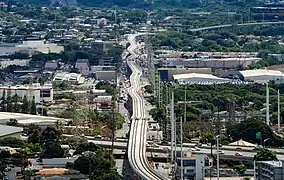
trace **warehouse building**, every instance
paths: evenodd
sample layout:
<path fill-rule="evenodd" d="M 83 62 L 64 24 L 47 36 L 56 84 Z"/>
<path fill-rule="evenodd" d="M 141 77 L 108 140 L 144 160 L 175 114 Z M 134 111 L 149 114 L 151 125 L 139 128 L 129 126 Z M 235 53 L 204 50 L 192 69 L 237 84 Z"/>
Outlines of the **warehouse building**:
<path fill-rule="evenodd" d="M 192 73 L 210 74 L 212 74 L 212 72 L 210 68 L 159 68 L 158 70 L 160 77 L 161 81 L 169 81 L 173 80 L 173 75 L 183 74 Z"/>
<path fill-rule="evenodd" d="M 245 68 L 249 66 L 250 64 L 255 63 L 261 60 L 261 58 L 254 57 L 246 58 L 241 57 L 237 58 L 217 58 L 203 57 L 199 57 L 197 58 L 166 58 L 161 61 L 162 60 L 157 61 L 158 65 L 161 67 L 174 67 L 195 68 L 204 68 L 225 69 L 233 69 L 241 67 Z"/>
<path fill-rule="evenodd" d="M 30 102 L 33 98 L 34 96 L 36 104 L 37 103 L 40 103 L 41 101 L 48 102 L 52 102 L 53 100 L 53 90 L 52 85 L 47 85 L 41 86 L 38 84 L 32 84 L 34 85 L 26 86 L 1 86 L 0 89 L 0 97 L 2 97 L 4 92 L 6 98 L 9 93 L 10 93 L 12 97 L 17 94 L 18 96 L 22 98 L 23 98 L 25 95 Z"/>
<path fill-rule="evenodd" d="M 115 80 L 116 76 L 116 72 L 114 71 L 96 71 L 95 76 L 97 80 L 103 80 L 108 81 Z"/>
<path fill-rule="evenodd" d="M 53 82 L 56 83 L 60 83 L 65 82 L 71 84 L 83 84 L 85 80 L 85 78 L 81 75 L 83 74 L 76 73 L 60 72 L 58 73 L 56 73 L 53 79 Z"/>
<path fill-rule="evenodd" d="M 231 81 L 230 79 L 222 78 L 220 78 L 216 76 L 209 74 L 191 73 L 187 74 L 183 74 L 173 75 L 174 80 L 182 84 L 205 84 L 203 85 L 210 84 L 215 84 L 230 83 Z"/>
<path fill-rule="evenodd" d="M 0 136 L 1 138 L 6 137 L 20 137 L 20 135 L 23 131 L 23 128 L 21 127 L 17 127 L 2 125 L 0 125 Z"/>
<path fill-rule="evenodd" d="M 276 70 L 258 69 L 254 69 L 256 70 L 248 70 L 240 71 L 241 79 L 245 80 L 246 81 L 251 81 L 259 83 L 264 83 L 268 81 L 275 81 L 275 83 L 283 83 L 284 78 L 284 74 L 280 71 Z"/>

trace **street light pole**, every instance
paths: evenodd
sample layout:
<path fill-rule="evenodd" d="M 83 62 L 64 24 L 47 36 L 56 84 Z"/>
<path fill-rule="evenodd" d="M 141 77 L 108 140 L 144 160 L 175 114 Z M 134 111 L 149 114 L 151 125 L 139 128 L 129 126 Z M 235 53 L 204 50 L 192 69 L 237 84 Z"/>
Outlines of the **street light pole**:
<path fill-rule="evenodd" d="M 277 95 L 278 103 L 278 108 L 277 117 L 278 127 L 277 125 L 278 129 L 278 132 L 280 132 L 280 93 L 278 88 L 278 94 L 277 92 L 278 97 Z"/>
<path fill-rule="evenodd" d="M 180 134 L 181 138 L 180 136 L 181 140 L 181 157 L 180 155 L 181 159 L 181 180 L 183 180 L 183 129 L 182 120 L 182 116 L 180 119 L 180 128 L 181 136 Z"/>
<path fill-rule="evenodd" d="M 266 138 L 263 142 L 263 148 L 265 148 L 265 142 L 269 140 L 271 138 Z"/>
<path fill-rule="evenodd" d="M 269 119 L 269 90 L 268 81 L 266 84 L 266 123 L 269 127 L 270 120 Z"/>
<path fill-rule="evenodd" d="M 220 135 L 218 135 L 217 137 L 216 135 L 217 145 L 217 180 L 219 180 L 220 175 L 219 172 L 220 174 L 219 169 L 219 139 Z"/>
<path fill-rule="evenodd" d="M 175 127 L 174 118 L 174 92 L 172 91 L 171 106 L 171 163 L 174 163 L 174 145 L 173 147 L 174 143 L 174 139 L 175 135 L 174 132 L 175 134 L 174 129 L 175 129 L 174 125 Z"/>

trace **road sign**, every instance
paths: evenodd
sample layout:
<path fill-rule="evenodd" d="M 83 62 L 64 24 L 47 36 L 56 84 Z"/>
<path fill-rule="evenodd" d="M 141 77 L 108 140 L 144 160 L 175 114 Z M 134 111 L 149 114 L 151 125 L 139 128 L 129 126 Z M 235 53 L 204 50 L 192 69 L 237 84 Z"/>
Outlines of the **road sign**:
<path fill-rule="evenodd" d="M 262 136 L 261 132 L 257 132 L 256 135 L 256 139 L 261 139 L 262 137 Z"/>

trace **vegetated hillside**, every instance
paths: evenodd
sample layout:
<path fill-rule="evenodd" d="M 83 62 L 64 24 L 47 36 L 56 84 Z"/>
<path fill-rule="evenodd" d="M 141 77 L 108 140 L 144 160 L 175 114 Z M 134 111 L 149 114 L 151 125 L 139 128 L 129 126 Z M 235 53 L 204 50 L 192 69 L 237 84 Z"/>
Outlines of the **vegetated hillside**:
<path fill-rule="evenodd" d="M 79 5 L 93 6 L 100 7 L 112 7 L 110 6 L 116 5 L 126 7 L 135 7 L 142 8 L 153 7 L 154 4 L 157 7 L 165 7 L 169 8 L 173 7 L 180 8 L 190 8 L 201 7 L 219 4 L 220 6 L 220 0 L 189 0 L 191 1 L 185 0 L 133 0 L 76 0 Z M 236 0 L 226 0 L 221 4 L 226 4 L 234 6 L 247 7 L 254 5 L 260 5 L 265 0 L 246 0 L 242 1 Z M 74 0 L 25 0 L 24 2 L 28 3 L 39 4 L 49 4 L 54 1 L 61 1 L 68 4 L 68 1 L 76 1 Z M 69 2 L 71 3 L 69 4 L 75 4 L 73 3 Z"/>
<path fill-rule="evenodd" d="M 58 2 L 58 3 L 63 4 L 76 4 L 76 1 L 79 5 L 94 6 L 102 7 L 105 6 L 111 6 L 115 5 L 122 6 L 127 6 L 135 4 L 141 4 L 138 2 L 133 1 L 135 0 L 26 0 L 23 2 L 33 4 L 54 4 Z M 140 1 L 143 2 L 145 1 Z M 15 0 L 14 2 L 16 2 Z"/>

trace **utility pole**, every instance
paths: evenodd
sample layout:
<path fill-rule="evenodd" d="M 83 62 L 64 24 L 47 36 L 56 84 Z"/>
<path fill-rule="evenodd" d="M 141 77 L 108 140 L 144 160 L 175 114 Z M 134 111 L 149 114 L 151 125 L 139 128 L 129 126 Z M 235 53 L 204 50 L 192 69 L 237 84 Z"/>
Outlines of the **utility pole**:
<path fill-rule="evenodd" d="M 187 114 L 186 110 L 187 112 L 187 94 L 186 90 L 187 92 L 186 86 L 185 84 L 185 92 L 184 97 L 185 95 L 184 99 L 185 97 L 184 111 L 184 121 L 186 124 L 186 118 Z"/>
<path fill-rule="evenodd" d="M 217 147 L 217 180 L 219 180 L 220 175 L 219 172 L 220 174 L 219 169 L 219 139 L 220 135 L 218 135 L 217 137 L 216 135 L 217 145 L 216 143 Z"/>
<path fill-rule="evenodd" d="M 278 111 L 277 115 L 278 125 L 278 132 L 280 132 L 280 92 L 278 88 Z"/>
<path fill-rule="evenodd" d="M 266 82 L 266 123 L 268 126 L 270 122 L 269 121 L 269 91 L 268 82 Z"/>
<path fill-rule="evenodd" d="M 114 92 L 113 97 L 112 115 L 112 139 L 111 150 L 110 154 L 111 158 L 111 164 L 113 168 L 115 166 L 114 161 L 113 153 L 114 147 L 115 136 L 116 126 L 115 111 L 116 96 L 116 92 Z M 118 86 L 117 85 L 117 72 L 115 75 L 115 87 L 116 85 L 115 91 L 116 91 Z"/>
<path fill-rule="evenodd" d="M 174 141 L 175 148 L 174 146 L 175 151 L 174 149 L 175 152 L 174 157 L 175 161 L 177 157 L 177 121 L 176 114 L 173 116 L 175 117 L 174 120 L 174 134 L 175 136 L 174 137 L 175 141 L 174 139 L 175 143 Z"/>
<path fill-rule="evenodd" d="M 172 92 L 171 105 L 171 162 L 173 165 L 174 161 L 174 145 L 173 147 L 174 143 L 174 139 L 175 135 L 174 129 L 175 129 L 174 125 L 175 127 L 174 118 L 174 92 Z"/>
<path fill-rule="evenodd" d="M 161 86 L 160 77 L 160 73 L 158 76 L 158 99 L 159 103 L 158 101 L 159 107 L 160 109 L 161 107 Z"/>
<path fill-rule="evenodd" d="M 181 145 L 181 157 L 180 155 L 181 159 L 181 173 L 180 171 L 181 176 L 181 180 L 183 180 L 183 176 L 184 178 L 183 173 L 183 127 L 182 122 L 183 124 L 182 120 L 182 116 L 180 119 L 180 133 L 181 133 L 180 137 L 181 141 L 180 139 L 181 143 L 180 141 Z"/>
<path fill-rule="evenodd" d="M 118 23 L 117 22 L 117 6 L 115 5 L 114 18 L 114 24 Z"/>

